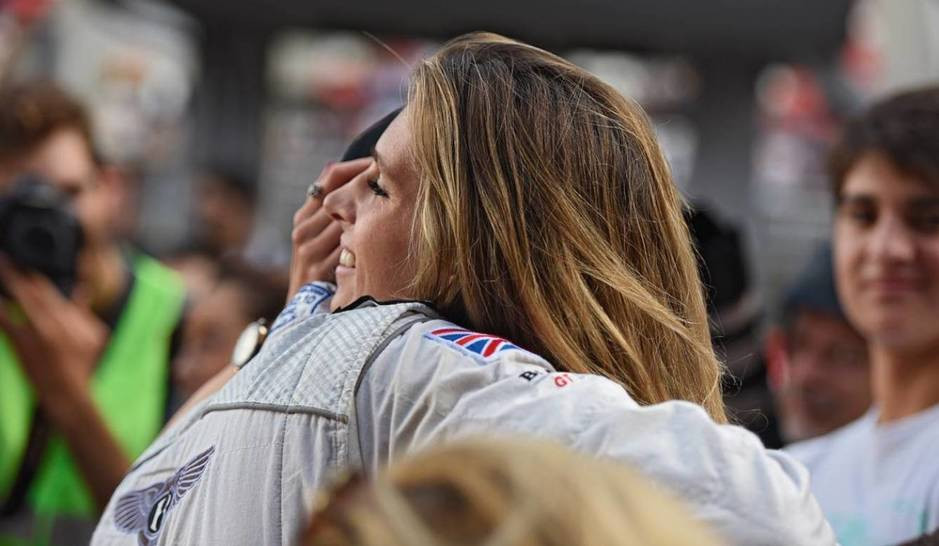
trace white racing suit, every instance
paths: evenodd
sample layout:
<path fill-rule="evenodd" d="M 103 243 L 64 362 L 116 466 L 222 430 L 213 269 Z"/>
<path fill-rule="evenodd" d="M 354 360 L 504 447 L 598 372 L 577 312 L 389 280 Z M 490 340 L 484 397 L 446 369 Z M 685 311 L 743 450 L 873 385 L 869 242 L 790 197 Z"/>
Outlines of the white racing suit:
<path fill-rule="evenodd" d="M 470 332 L 437 317 L 429 307 L 416 302 L 381 304 L 366 300 L 332 315 L 325 309 L 332 287 L 320 283 L 305 286 L 279 317 L 261 353 L 219 391 L 162 434 L 135 463 L 114 494 L 95 530 L 93 545 L 283 545 L 295 543 L 308 518 L 315 494 L 338 468 L 354 467 L 374 474 L 388 460 L 448 438 L 472 435 L 528 435 L 556 440 L 583 452 L 623 461 L 671 490 L 732 544 L 834 544 L 833 534 L 809 490 L 807 471 L 783 453 L 765 450 L 755 436 L 739 427 L 714 424 L 700 407 L 682 401 L 639 407 L 618 384 L 597 376 L 557 372 L 544 359 L 493 336 Z"/>

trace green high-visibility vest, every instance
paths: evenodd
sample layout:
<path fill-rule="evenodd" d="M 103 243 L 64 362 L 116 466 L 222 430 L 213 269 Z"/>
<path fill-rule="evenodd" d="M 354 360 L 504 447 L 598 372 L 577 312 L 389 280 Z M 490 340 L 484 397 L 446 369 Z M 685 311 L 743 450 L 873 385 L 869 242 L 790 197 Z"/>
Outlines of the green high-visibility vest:
<path fill-rule="evenodd" d="M 170 340 L 181 314 L 185 295 L 183 285 L 174 273 L 149 257 L 138 255 L 133 258 L 135 282 L 91 382 L 92 397 L 112 435 L 131 461 L 135 459 L 157 435 L 163 424 L 168 385 Z M 21 465 L 36 404 L 31 385 L 23 374 L 8 339 L 0 332 L 0 501 L 7 497 Z M 50 438 L 26 498 L 26 508 L 44 519 L 61 516 L 96 518 L 96 506 L 64 439 L 54 433 Z"/>

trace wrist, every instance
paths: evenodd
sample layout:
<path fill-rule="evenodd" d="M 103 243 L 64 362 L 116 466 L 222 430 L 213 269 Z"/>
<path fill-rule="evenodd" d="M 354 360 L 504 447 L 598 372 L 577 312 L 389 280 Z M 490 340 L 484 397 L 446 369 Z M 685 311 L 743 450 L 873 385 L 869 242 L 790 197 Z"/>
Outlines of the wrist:
<path fill-rule="evenodd" d="M 74 380 L 68 382 L 44 395 L 40 395 L 40 404 L 47 415 L 56 425 L 60 429 L 80 428 L 84 418 L 89 412 L 95 412 L 96 408 L 91 396 L 88 384 Z"/>

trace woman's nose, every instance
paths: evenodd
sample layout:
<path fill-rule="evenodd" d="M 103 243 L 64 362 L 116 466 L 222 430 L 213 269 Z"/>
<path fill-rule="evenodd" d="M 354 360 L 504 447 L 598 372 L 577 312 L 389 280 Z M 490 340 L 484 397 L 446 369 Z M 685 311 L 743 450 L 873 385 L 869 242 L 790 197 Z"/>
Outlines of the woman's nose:
<path fill-rule="evenodd" d="M 323 202 L 323 207 L 331 218 L 341 223 L 354 223 L 355 219 L 355 215 L 354 198 L 352 190 L 353 183 L 351 181 L 326 195 Z"/>

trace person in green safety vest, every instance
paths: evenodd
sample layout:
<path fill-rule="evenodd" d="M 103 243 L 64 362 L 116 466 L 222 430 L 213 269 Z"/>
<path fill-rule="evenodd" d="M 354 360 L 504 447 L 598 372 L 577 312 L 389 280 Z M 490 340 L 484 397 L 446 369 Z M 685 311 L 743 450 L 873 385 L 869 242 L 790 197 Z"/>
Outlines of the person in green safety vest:
<path fill-rule="evenodd" d="M 126 250 L 115 233 L 121 206 L 120 171 L 101 162 L 95 152 L 89 118 L 80 104 L 52 84 L 36 82 L 7 87 L 0 98 L 0 199 L 25 172 L 38 177 L 67 195 L 84 237 L 76 260 L 76 286 L 68 298 L 45 276 L 16 266 L 0 246 L 0 502 L 0 544 L 86 543 L 98 514 L 132 462 L 158 433 L 165 419 L 172 337 L 180 321 L 185 296 L 183 286 L 173 273 L 149 257 Z"/>

